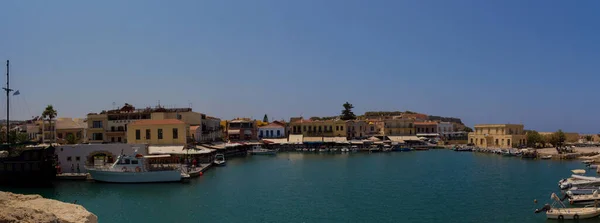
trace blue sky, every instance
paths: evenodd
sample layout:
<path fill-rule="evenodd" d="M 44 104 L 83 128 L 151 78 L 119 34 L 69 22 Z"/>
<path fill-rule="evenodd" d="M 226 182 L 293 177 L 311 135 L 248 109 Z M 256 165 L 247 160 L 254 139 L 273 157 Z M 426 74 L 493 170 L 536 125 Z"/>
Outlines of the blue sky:
<path fill-rule="evenodd" d="M 195 110 L 226 119 L 245 116 L 260 118 L 266 113 L 272 118 L 287 119 L 291 116 L 337 116 L 346 100 L 354 104 L 356 113 L 372 110 L 410 110 L 436 115 L 460 117 L 468 125 L 479 123 L 523 123 L 529 129 L 544 131 L 562 130 L 596 133 L 600 117 L 596 114 L 600 107 L 593 98 L 598 94 L 600 46 L 600 1 L 478 1 L 356 1 L 352 0 L 254 1 L 170 1 L 129 0 L 120 1 L 6 1 L 0 8 L 0 60 L 11 59 L 11 86 L 22 93 L 12 99 L 11 117 L 26 118 L 40 114 L 46 104 L 53 104 L 61 117 L 80 117 L 127 102 L 140 107 L 158 104 L 184 107 L 191 103 Z M 0 116 L 5 117 L 5 106 L 1 105 Z"/>

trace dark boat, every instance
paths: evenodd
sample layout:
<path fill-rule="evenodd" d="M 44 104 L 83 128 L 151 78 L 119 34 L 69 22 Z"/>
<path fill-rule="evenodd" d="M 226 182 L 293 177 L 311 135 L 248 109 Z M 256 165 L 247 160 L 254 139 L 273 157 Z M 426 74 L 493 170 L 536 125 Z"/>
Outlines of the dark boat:
<path fill-rule="evenodd" d="M 46 148 L 41 147 L 27 148 L 20 149 L 12 148 L 4 151 L 10 151 L 11 154 L 7 157 L 0 158 L 0 184 L 4 185 L 31 186 L 46 186 L 51 185 L 52 181 L 56 178 L 55 157 L 55 148 L 50 146 Z M 13 154 L 19 151 L 21 152 L 18 154 Z"/>
<path fill-rule="evenodd" d="M 10 92 L 14 90 L 9 88 L 9 62 L 7 59 L 7 84 L 5 88 L 7 99 L 6 143 L 0 149 L 0 185 L 36 186 L 46 186 L 51 185 L 52 181 L 56 178 L 56 163 L 55 148 L 51 146 L 46 148 L 40 147 L 25 147 L 25 145 L 11 145 L 9 135 L 10 131 L 9 108 L 9 100 Z"/>

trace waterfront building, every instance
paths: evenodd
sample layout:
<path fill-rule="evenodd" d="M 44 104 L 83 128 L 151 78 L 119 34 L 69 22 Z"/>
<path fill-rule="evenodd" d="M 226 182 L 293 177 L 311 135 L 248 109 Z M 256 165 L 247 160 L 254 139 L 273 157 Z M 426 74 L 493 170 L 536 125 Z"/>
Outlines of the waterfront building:
<path fill-rule="evenodd" d="M 147 155 L 147 146 L 143 144 L 81 144 L 77 145 L 65 145 L 57 146 L 55 152 L 57 156 L 58 165 L 63 173 L 87 173 L 86 167 L 91 166 L 101 166 L 113 163 L 122 151 L 124 154 L 131 155 L 137 150 L 137 154 Z"/>
<path fill-rule="evenodd" d="M 347 137 L 347 128 L 346 121 L 340 120 L 317 120 L 319 121 L 305 120 L 301 119 L 290 123 L 290 128 L 291 134 L 301 134 L 305 137 Z"/>
<path fill-rule="evenodd" d="M 414 121 L 411 119 L 396 118 L 398 119 L 388 119 L 383 121 L 384 123 L 384 128 L 383 133 L 388 136 L 407 136 L 414 135 L 416 134 L 414 125 Z"/>
<path fill-rule="evenodd" d="M 437 131 L 438 127 L 438 123 L 436 122 L 414 122 L 415 131 L 417 136 L 430 137 L 435 137 L 439 136 L 438 132 Z"/>
<path fill-rule="evenodd" d="M 202 125 L 202 120 L 205 115 L 197 112 L 193 112 L 191 108 L 166 108 L 159 106 L 152 108 L 149 107 L 141 109 L 137 109 L 131 105 L 126 103 L 122 108 L 107 111 L 103 111 L 99 114 L 95 113 L 91 113 L 87 115 L 87 122 L 88 126 L 87 133 L 88 141 L 91 143 L 126 143 L 128 138 L 127 129 L 128 131 L 128 125 L 139 120 L 155 120 L 176 119 L 180 120 L 189 125 Z"/>
<path fill-rule="evenodd" d="M 439 135 L 447 139 L 448 138 L 450 138 L 454 132 L 454 126 L 452 123 L 448 122 L 439 122 L 437 125 L 437 131 Z"/>
<path fill-rule="evenodd" d="M 486 148 L 509 148 L 516 147 L 526 144 L 526 136 L 524 130 L 524 125 L 520 124 L 481 124 L 475 126 L 474 132 L 468 133 L 468 142 L 473 144 L 479 147 Z"/>
<path fill-rule="evenodd" d="M 213 142 L 222 140 L 222 134 L 221 121 L 220 119 L 204 115 L 202 115 L 201 125 L 190 126 L 190 134 L 195 141 L 202 143 Z"/>
<path fill-rule="evenodd" d="M 186 145 L 188 141 L 189 125 L 181 120 L 175 119 L 163 119 L 161 120 L 139 120 L 131 123 L 127 129 L 128 143 L 131 144 L 138 144 L 161 145 Z"/>
<path fill-rule="evenodd" d="M 346 121 L 347 137 L 351 139 L 359 138 L 360 139 L 366 137 L 366 133 L 368 128 L 368 124 L 366 121 L 362 120 L 348 120 L 350 121 Z"/>
<path fill-rule="evenodd" d="M 55 123 L 56 123 L 56 142 L 62 144 L 72 143 L 74 142 L 75 144 L 80 143 L 87 141 L 87 124 L 84 119 L 76 118 L 58 118 Z M 68 138 L 73 137 L 74 141 L 70 142 Z"/>
<path fill-rule="evenodd" d="M 258 127 L 258 137 L 261 138 L 282 138 L 286 137 L 285 130 L 285 126 L 284 124 L 277 121 L 276 121 L 264 126 Z"/>
<path fill-rule="evenodd" d="M 238 118 L 233 120 L 226 122 L 226 133 L 227 139 L 231 141 L 242 140 L 257 140 L 258 136 L 258 129 L 255 121 L 247 118 Z"/>
<path fill-rule="evenodd" d="M 366 137 L 379 136 L 383 135 L 384 131 L 384 128 L 385 124 L 383 120 L 379 120 L 371 119 L 366 121 L 367 127 L 365 134 Z"/>

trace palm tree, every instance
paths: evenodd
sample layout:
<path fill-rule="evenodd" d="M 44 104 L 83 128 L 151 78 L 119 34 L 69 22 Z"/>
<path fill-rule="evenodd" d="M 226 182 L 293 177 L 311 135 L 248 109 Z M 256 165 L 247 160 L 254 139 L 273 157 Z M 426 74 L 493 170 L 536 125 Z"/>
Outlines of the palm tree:
<path fill-rule="evenodd" d="M 57 112 L 53 107 L 52 105 L 48 105 L 43 112 L 42 115 L 43 118 L 47 118 L 49 123 L 50 129 L 51 130 L 53 130 L 52 125 L 52 119 L 56 117 L 57 116 Z M 53 132 L 55 131 L 51 131 L 51 134 L 50 136 L 53 140 Z"/>

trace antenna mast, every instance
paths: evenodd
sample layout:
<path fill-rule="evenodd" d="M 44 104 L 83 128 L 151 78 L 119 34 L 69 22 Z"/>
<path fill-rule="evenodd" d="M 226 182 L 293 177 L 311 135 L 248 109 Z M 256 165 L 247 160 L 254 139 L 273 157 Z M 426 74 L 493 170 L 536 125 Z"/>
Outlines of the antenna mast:
<path fill-rule="evenodd" d="M 10 144 L 9 137 L 10 126 L 9 121 L 9 115 L 10 111 L 9 106 L 9 93 L 13 90 L 9 88 L 9 60 L 7 60 L 6 65 L 6 75 L 7 77 L 6 88 L 2 88 L 6 91 L 7 101 L 7 116 L 6 125 L 7 123 L 6 130 L 6 140 L 8 146 Z"/>

